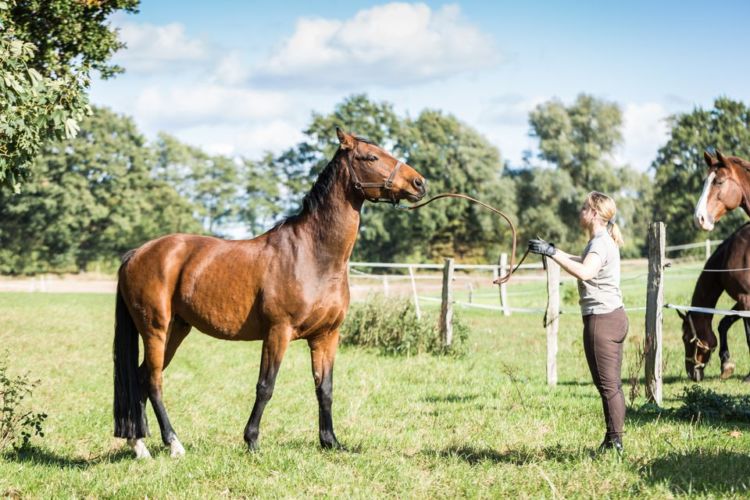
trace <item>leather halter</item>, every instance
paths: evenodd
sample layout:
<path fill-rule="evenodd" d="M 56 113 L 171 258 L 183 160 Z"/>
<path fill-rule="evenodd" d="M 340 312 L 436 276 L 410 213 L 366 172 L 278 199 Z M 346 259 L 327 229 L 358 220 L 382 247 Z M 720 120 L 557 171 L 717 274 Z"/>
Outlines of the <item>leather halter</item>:
<path fill-rule="evenodd" d="M 705 351 L 712 352 L 717 347 L 711 348 L 705 343 L 700 339 L 698 338 L 696 329 L 693 322 L 692 318 L 688 312 L 686 316 L 691 330 L 692 337 L 689 341 L 689 343 L 695 343 L 696 348 L 694 349 L 693 358 L 687 357 L 686 356 L 685 360 L 693 364 L 695 369 L 700 369 L 705 367 L 707 363 L 702 363 L 697 361 L 698 348 L 699 348 Z"/>
<path fill-rule="evenodd" d="M 347 155 L 347 165 L 353 184 L 354 189 L 360 193 L 366 200 L 373 202 L 387 202 L 396 205 L 400 201 L 396 198 L 396 194 L 393 188 L 393 181 L 398 171 L 403 164 L 402 162 L 397 160 L 396 164 L 387 179 L 383 182 L 361 182 L 358 177 L 352 165 L 352 158 L 356 153 L 356 149 L 349 155 Z M 391 196 L 387 198 L 383 197 L 372 197 L 367 195 L 364 188 L 378 188 L 387 191 Z"/>

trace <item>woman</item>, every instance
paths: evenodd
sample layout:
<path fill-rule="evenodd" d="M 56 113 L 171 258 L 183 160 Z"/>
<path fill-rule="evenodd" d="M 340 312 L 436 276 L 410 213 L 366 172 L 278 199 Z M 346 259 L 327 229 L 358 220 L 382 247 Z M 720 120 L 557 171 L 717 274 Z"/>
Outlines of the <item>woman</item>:
<path fill-rule="evenodd" d="M 588 233 L 589 241 L 581 256 L 567 254 L 544 240 L 534 239 L 529 242 L 529 252 L 549 256 L 569 273 L 578 279 L 579 302 L 583 319 L 583 337 L 585 354 L 593 380 L 601 396 L 607 432 L 599 450 L 614 449 L 622 453 L 622 437 L 625 412 L 625 402 L 621 384 L 621 372 L 623 345 L 628 329 L 628 320 L 624 310 L 620 285 L 620 261 L 619 248 L 623 243 L 619 228 L 614 222 L 616 207 L 613 199 L 599 192 L 591 192 L 587 196 L 580 212 L 580 225 Z"/>

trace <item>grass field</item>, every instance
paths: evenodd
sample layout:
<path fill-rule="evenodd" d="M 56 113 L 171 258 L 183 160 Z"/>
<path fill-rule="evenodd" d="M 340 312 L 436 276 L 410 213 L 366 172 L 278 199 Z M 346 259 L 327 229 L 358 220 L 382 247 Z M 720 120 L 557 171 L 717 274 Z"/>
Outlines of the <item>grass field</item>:
<path fill-rule="evenodd" d="M 545 383 L 545 340 L 541 316 L 515 314 L 507 318 L 490 311 L 458 311 L 471 328 L 469 356 L 459 359 L 422 355 L 409 358 L 386 357 L 360 348 L 340 348 L 334 378 L 334 419 L 337 435 L 348 451 L 321 451 L 317 442 L 317 410 L 306 343 L 296 341 L 289 350 L 261 426 L 261 450 L 247 453 L 241 435 L 252 405 L 261 344 L 220 342 L 194 331 L 185 342 L 165 375 L 165 402 L 188 455 L 175 461 L 161 444 L 153 412 L 148 414 L 154 436 L 146 440 L 155 460 L 135 462 L 123 441 L 111 437 L 113 295 L 101 294 L 52 294 L 4 293 L 0 295 L 0 348 L 8 350 L 15 373 L 28 371 L 42 382 L 34 394 L 33 407 L 49 414 L 45 438 L 36 438 L 28 451 L 0 455 L 0 494 L 28 497 L 304 497 L 315 496 L 378 497 L 587 497 L 635 495 L 658 498 L 681 495 L 746 497 L 750 486 L 750 424 L 689 422 L 665 418 L 643 408 L 642 390 L 626 418 L 625 456 L 591 457 L 604 432 L 599 398 L 590 380 L 582 350 L 580 317 L 573 312 L 561 317 L 558 387 L 550 388 Z M 683 388 L 690 383 L 685 374 L 677 315 L 665 310 L 665 407 L 677 407 Z M 704 385 L 722 393 L 743 394 L 749 389 L 740 378 L 750 370 L 750 359 L 739 324 L 730 333 L 737 373 L 732 380 L 719 381 L 717 359 L 711 360 Z M 698 263 L 669 270 L 666 302 L 688 303 Z M 631 312 L 623 375 L 626 397 L 637 345 L 643 341 L 644 312 Z M 627 305 L 643 306 L 645 290 L 645 269 L 624 269 L 623 285 Z M 513 285 L 509 290 L 516 305 L 544 307 L 543 282 Z"/>

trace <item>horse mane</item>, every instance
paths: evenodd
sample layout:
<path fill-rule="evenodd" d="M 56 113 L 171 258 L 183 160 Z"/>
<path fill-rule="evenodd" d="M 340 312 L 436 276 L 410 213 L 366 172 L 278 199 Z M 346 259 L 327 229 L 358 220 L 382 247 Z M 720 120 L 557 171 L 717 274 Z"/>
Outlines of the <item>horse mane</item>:
<path fill-rule="evenodd" d="M 315 213 L 325 204 L 338 176 L 339 170 L 337 167 L 340 158 L 343 154 L 343 150 L 339 149 L 323 170 L 321 171 L 309 192 L 303 198 L 301 208 L 298 213 L 288 216 L 284 218 L 271 229 L 275 229 L 283 225 L 288 222 L 292 222 L 298 219 L 302 215 L 306 213 Z M 355 139 L 359 142 L 379 147 L 375 142 L 363 137 L 355 136 Z"/>

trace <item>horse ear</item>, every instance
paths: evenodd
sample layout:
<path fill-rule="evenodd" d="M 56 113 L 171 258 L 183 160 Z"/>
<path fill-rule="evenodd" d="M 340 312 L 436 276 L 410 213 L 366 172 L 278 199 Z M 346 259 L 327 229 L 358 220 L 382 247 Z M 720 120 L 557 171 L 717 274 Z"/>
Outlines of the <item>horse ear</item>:
<path fill-rule="evenodd" d="M 353 136 L 343 131 L 338 127 L 336 127 L 336 132 L 340 143 L 340 147 L 345 150 L 350 150 L 354 149 L 355 141 Z"/>
<path fill-rule="evenodd" d="M 720 164 L 726 166 L 725 159 L 725 158 L 721 152 L 717 149 L 715 150 L 717 159 Z"/>
<path fill-rule="evenodd" d="M 716 161 L 716 159 L 711 156 L 707 151 L 704 151 L 704 159 L 706 163 L 709 168 L 713 166 Z"/>
<path fill-rule="evenodd" d="M 685 320 L 686 316 L 686 314 L 682 313 L 680 310 L 676 310 L 677 313 L 679 317 L 683 320 Z"/>

